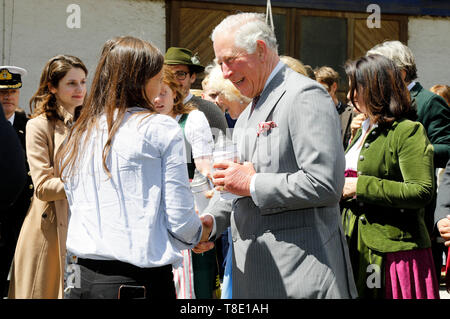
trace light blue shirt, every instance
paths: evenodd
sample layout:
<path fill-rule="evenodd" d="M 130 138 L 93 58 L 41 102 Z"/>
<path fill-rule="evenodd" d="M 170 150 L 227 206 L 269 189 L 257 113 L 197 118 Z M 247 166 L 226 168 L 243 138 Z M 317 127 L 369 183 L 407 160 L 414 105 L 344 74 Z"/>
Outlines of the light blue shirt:
<path fill-rule="evenodd" d="M 414 81 L 412 81 L 407 87 L 410 92 L 411 90 L 415 85 L 417 83 Z"/>
<path fill-rule="evenodd" d="M 185 157 L 184 140 L 181 129 L 176 121 L 168 116 L 156 114 L 151 115 L 139 113 L 145 109 L 132 108 L 126 114 L 122 124 L 115 134 L 107 161 L 111 175 L 109 179 L 102 166 L 103 149 L 108 137 L 106 119 L 103 115 L 87 140 L 85 151 L 78 162 L 74 176 L 65 177 L 65 189 L 70 209 L 67 243 L 67 250 L 78 257 L 105 260 L 118 260 L 142 267 L 154 267 L 172 264 L 176 265 L 182 261 L 180 250 L 193 248 L 200 241 L 202 230 L 201 223 L 194 209 L 193 195 L 190 191 Z"/>

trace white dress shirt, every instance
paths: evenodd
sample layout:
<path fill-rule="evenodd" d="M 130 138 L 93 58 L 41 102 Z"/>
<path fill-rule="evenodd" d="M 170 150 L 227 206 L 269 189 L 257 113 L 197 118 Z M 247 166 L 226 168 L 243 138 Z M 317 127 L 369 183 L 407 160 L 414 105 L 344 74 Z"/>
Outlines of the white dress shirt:
<path fill-rule="evenodd" d="M 15 112 L 14 112 L 11 117 L 7 119 L 11 124 L 12 126 L 14 124 L 15 114 Z"/>
<path fill-rule="evenodd" d="M 167 115 L 139 113 L 142 108 L 131 108 L 126 114 L 122 124 L 114 136 L 107 162 L 112 178 L 107 177 L 102 165 L 103 149 L 108 137 L 106 118 L 102 116 L 88 138 L 83 155 L 78 160 L 74 176 L 65 177 L 65 189 L 70 208 L 67 249 L 77 257 L 104 260 L 118 260 L 142 267 L 156 267 L 172 264 L 177 264 L 183 260 L 179 250 L 193 248 L 200 241 L 202 229 L 201 223 L 194 210 L 193 196 L 190 190 L 186 165 L 183 135 L 178 123 Z"/>
<path fill-rule="evenodd" d="M 359 159 L 359 155 L 361 151 L 363 144 L 363 140 L 366 136 L 369 130 L 378 126 L 379 125 L 375 124 L 371 127 L 370 126 L 370 120 L 368 117 L 367 119 L 363 121 L 361 126 L 362 130 L 362 132 L 359 138 L 347 152 L 345 156 L 346 164 L 345 170 L 346 168 L 346 170 L 350 169 L 356 171 L 357 171 L 357 166 Z"/>

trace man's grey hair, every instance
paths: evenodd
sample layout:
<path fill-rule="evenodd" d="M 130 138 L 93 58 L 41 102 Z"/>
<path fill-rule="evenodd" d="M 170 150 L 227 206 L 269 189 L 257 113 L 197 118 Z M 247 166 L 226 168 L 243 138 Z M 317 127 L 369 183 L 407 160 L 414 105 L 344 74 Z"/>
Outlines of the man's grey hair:
<path fill-rule="evenodd" d="M 278 46 L 275 34 L 269 25 L 265 21 L 265 15 L 260 13 L 251 13 L 243 12 L 245 13 L 240 13 L 226 17 L 220 24 L 216 26 L 211 35 L 211 38 L 213 42 L 217 35 L 235 32 L 235 46 L 244 49 L 248 53 L 254 53 L 256 49 L 257 40 L 263 40 L 269 48 L 276 52 L 278 51 Z"/>
<path fill-rule="evenodd" d="M 399 41 L 395 40 L 396 41 L 386 41 L 382 43 L 375 46 L 366 53 L 366 56 L 377 54 L 382 55 L 392 60 L 398 68 L 405 70 L 406 74 L 405 82 L 409 83 L 417 78 L 417 70 L 414 56 L 411 50 L 405 45 Z"/>

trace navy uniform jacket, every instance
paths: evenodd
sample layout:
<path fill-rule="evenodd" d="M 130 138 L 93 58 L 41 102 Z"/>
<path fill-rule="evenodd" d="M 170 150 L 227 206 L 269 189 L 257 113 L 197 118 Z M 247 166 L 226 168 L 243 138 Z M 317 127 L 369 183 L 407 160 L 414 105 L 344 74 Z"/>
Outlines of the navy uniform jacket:
<path fill-rule="evenodd" d="M 10 188 L 19 189 L 19 195 L 12 204 L 7 207 L 0 208 L 0 294 L 4 294 L 7 283 L 7 278 L 22 225 L 29 208 L 33 194 L 33 186 L 31 177 L 28 173 L 29 169 L 26 159 L 25 144 L 25 129 L 28 119 L 25 113 L 21 112 L 15 112 L 14 122 L 13 126 L 6 120 L 6 125 L 13 129 L 9 138 L 15 141 L 20 150 L 20 155 L 14 160 L 4 164 L 3 173 L 8 175 L 14 170 L 16 165 L 19 167 L 21 176 L 25 176 L 26 183 L 22 178 L 12 177 L 6 187 Z M 3 133 L 0 134 L 3 139 Z"/>
<path fill-rule="evenodd" d="M 24 156 L 24 152 L 20 144 L 19 138 L 10 124 L 5 118 L 2 105 L 0 103 L 0 170 L 2 173 L 2 178 L 0 178 L 0 211 L 3 212 L 3 209 L 10 206 L 15 200 L 25 184 L 26 180 L 26 173 L 25 164 L 23 160 Z"/>

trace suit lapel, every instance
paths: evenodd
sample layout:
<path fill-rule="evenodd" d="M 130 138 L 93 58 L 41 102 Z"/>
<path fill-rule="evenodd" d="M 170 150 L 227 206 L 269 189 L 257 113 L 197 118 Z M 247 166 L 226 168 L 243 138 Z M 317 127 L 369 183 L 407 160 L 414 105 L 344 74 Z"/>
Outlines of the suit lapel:
<path fill-rule="evenodd" d="M 54 142 L 54 151 L 53 156 L 56 154 L 59 148 L 64 141 L 66 137 L 68 132 L 68 128 L 66 126 L 62 121 L 58 120 L 54 121 L 50 121 L 53 123 L 49 124 L 54 126 L 54 136 L 53 134 Z"/>
<path fill-rule="evenodd" d="M 287 68 L 284 65 L 279 72 L 274 77 L 262 93 L 260 98 L 252 114 L 250 112 L 251 107 L 247 107 L 242 115 L 246 122 L 241 125 L 245 130 L 244 134 L 241 135 L 241 141 L 238 145 L 244 160 L 251 161 L 256 147 L 258 123 L 259 123 L 268 121 L 278 102 L 285 92 L 286 90 L 284 84 L 283 86 L 284 76 Z"/>
<path fill-rule="evenodd" d="M 23 148 L 25 149 L 25 129 L 27 120 L 25 114 L 23 114 L 19 112 L 15 112 L 15 116 L 13 124 L 13 126 L 19 138 Z"/>

